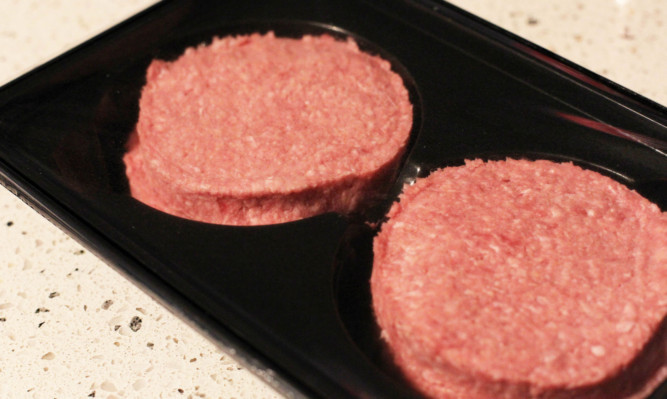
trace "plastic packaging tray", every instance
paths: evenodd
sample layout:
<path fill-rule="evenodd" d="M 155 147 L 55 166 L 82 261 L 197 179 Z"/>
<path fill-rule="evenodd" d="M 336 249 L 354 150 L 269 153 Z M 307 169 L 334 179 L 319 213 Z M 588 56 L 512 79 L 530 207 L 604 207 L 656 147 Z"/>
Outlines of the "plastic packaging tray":
<path fill-rule="evenodd" d="M 499 159 L 507 156 L 569 160 L 613 177 L 667 209 L 667 109 L 447 4 L 428 0 L 399 1 L 327 0 L 270 0 L 253 2 L 233 1 L 208 2 L 166 0 L 0 89 L 0 182 L 220 345 L 232 351 L 253 370 L 294 397 L 410 398 L 418 396 L 399 379 L 384 356 L 370 306 L 369 280 L 372 257 L 371 245 L 374 231 L 368 222 L 379 221 L 406 182 L 442 166 L 461 164 L 467 158 Z M 274 30 L 277 35 L 297 37 L 310 32 L 354 37 L 364 50 L 387 57 L 408 86 L 416 113 L 409 151 L 384 202 L 360 219 L 328 214 L 279 225 L 247 227 L 218 226 L 181 219 L 151 209 L 130 197 L 122 160 L 126 141 L 137 120 L 139 96 L 148 64 L 153 58 L 174 59 L 187 47 L 208 41 L 214 36 Z M 666 383 L 651 398 L 667 398 Z"/>

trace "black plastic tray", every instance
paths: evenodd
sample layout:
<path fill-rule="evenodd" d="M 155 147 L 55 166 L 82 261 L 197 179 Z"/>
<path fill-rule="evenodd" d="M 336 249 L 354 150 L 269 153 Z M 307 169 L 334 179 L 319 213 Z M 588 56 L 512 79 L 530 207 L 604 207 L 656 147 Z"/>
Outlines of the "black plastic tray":
<path fill-rule="evenodd" d="M 461 164 L 466 157 L 501 158 L 507 156 L 569 160 L 607 174 L 640 192 L 667 209 L 667 109 L 447 4 L 430 1 L 297 0 L 239 1 L 210 2 L 165 1 L 0 89 L 0 182 L 222 346 L 235 349 L 239 357 L 262 376 L 290 395 L 311 397 L 404 398 L 417 396 L 394 373 L 384 357 L 370 308 L 369 283 L 373 229 L 363 221 L 330 214 L 279 225 L 251 227 L 218 226 L 184 220 L 158 212 L 130 198 L 121 158 L 138 114 L 138 100 L 147 65 L 154 58 L 174 58 L 186 48 L 217 36 L 273 29 L 279 35 L 295 36 L 324 32 L 355 37 L 365 50 L 386 56 L 408 84 L 415 107 L 415 124 L 410 150 L 393 187 L 368 220 L 379 220 L 406 182 L 441 166 Z M 665 383 L 651 398 L 667 398 Z"/>

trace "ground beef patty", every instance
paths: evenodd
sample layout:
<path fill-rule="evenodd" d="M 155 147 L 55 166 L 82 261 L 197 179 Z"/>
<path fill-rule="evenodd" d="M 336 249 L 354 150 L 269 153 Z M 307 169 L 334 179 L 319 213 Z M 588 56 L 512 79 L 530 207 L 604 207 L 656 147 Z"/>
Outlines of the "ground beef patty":
<path fill-rule="evenodd" d="M 667 375 L 667 214 L 639 195 L 607 177 L 567 163 L 518 160 L 491 162 L 476 160 L 462 166 L 442 169 L 406 188 L 374 242 L 374 266 L 371 282 L 374 308 L 384 339 L 405 377 L 429 397 L 462 399 L 571 398 L 621 399 L 647 396 Z"/>
<path fill-rule="evenodd" d="M 147 82 L 142 92 L 136 134 L 124 159 L 132 196 L 156 208 L 180 216 L 206 222 L 245 225 L 283 222 L 330 211 L 349 213 L 359 210 L 387 180 L 403 153 L 412 124 L 412 107 L 401 77 L 391 71 L 389 61 L 361 52 L 353 40 L 339 41 L 329 36 L 305 36 L 300 39 L 277 38 L 270 33 L 214 39 L 210 45 L 189 48 L 175 62 L 153 61 L 147 71 Z"/>

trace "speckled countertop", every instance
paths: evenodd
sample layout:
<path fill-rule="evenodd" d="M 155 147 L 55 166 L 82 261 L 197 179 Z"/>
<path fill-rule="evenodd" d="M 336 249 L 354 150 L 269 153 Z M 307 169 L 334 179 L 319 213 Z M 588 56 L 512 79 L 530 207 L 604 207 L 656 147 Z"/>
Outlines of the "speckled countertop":
<path fill-rule="evenodd" d="M 271 398 L 280 396 L 196 332 L 5 190 L 0 188 L 0 398 Z M 453 3 L 650 98 L 664 106 L 667 102 L 667 0 L 454 0 Z M 150 0 L 32 0 L 0 0 L 0 85 L 10 80 L 154 2 Z"/>

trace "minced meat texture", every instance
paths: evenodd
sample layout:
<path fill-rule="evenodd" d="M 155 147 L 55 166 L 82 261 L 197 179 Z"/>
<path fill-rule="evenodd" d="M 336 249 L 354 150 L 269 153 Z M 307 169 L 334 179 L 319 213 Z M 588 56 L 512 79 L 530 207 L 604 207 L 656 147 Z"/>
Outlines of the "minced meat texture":
<path fill-rule="evenodd" d="M 416 388 L 433 398 L 497 399 L 502 398 L 637 398 L 647 396 L 667 375 L 667 213 L 623 185 L 607 177 L 565 162 L 511 160 L 501 161 L 468 161 L 464 166 L 441 169 L 405 189 L 374 242 L 374 266 L 371 282 L 374 308 L 383 337 L 396 362 Z"/>
<path fill-rule="evenodd" d="M 217 223 L 240 224 L 272 223 L 296 219 L 327 211 L 354 212 L 388 177 L 403 153 L 412 125 L 412 106 L 401 77 L 392 71 L 389 61 L 360 51 L 354 40 L 340 41 L 328 36 L 305 36 L 300 39 L 278 38 L 269 33 L 214 39 L 211 44 L 188 49 L 175 62 L 153 61 L 147 71 L 147 82 L 142 91 L 135 141 L 125 159 L 132 194 L 148 204 L 179 216 Z"/>

